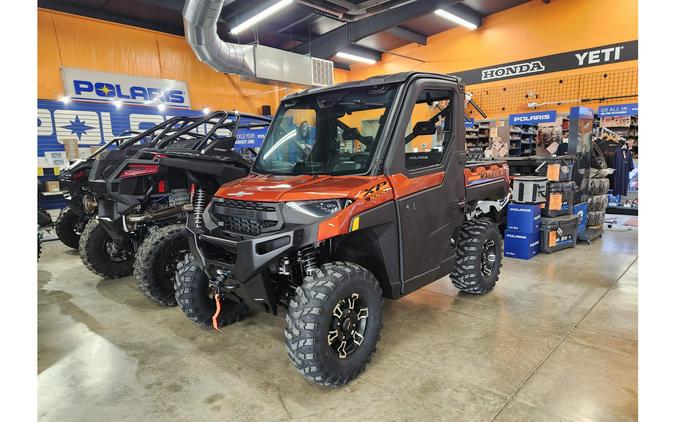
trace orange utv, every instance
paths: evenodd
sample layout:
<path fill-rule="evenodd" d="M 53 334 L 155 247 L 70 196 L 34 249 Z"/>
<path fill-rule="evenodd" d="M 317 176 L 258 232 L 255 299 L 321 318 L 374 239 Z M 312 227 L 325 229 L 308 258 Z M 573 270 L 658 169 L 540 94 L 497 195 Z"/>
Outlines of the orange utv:
<path fill-rule="evenodd" d="M 397 299 L 447 275 L 460 292 L 480 295 L 492 290 L 499 276 L 502 254 L 502 239 L 498 227 L 503 209 L 510 197 L 508 166 L 500 161 L 466 163 L 464 119 L 464 85 L 455 77 L 437 74 L 409 72 L 303 91 L 286 97 L 281 103 L 249 176 L 220 186 L 207 207 L 197 203 L 187 221 L 191 252 L 181 267 L 176 280 L 176 301 L 189 318 L 200 325 L 220 327 L 240 320 L 251 307 L 276 314 L 282 307 L 286 316 L 285 341 L 291 361 L 304 377 L 323 386 L 338 386 L 357 378 L 371 358 L 382 329 L 383 298 Z"/>

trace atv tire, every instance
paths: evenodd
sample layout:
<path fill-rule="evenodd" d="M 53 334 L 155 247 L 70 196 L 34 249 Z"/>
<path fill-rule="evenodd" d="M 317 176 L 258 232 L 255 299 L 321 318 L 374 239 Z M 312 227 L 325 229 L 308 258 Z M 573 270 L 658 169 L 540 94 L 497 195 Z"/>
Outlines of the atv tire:
<path fill-rule="evenodd" d="M 477 220 L 465 221 L 460 228 L 456 262 L 450 277 L 454 286 L 463 292 L 473 294 L 485 294 L 492 290 L 499 277 L 502 257 L 502 240 L 497 225 L 492 221 L 486 218 L 482 218 Z"/>
<path fill-rule="evenodd" d="M 78 249 L 79 245 L 80 235 L 77 230 L 79 225 L 79 217 L 70 207 L 65 207 L 60 214 L 55 223 L 55 231 L 60 241 L 67 246 L 74 249 Z"/>
<path fill-rule="evenodd" d="M 296 289 L 295 295 L 290 301 L 286 318 L 285 339 L 286 349 L 294 367 L 307 379 L 317 384 L 330 387 L 336 387 L 345 384 L 359 376 L 370 361 L 375 350 L 382 326 L 383 303 L 382 294 L 378 281 L 367 269 L 353 263 L 333 262 L 324 265 L 312 274 L 305 277 L 303 284 Z"/>
<path fill-rule="evenodd" d="M 110 249 L 115 247 L 113 240 L 96 218 L 92 218 L 85 227 L 80 238 L 79 249 L 80 257 L 86 268 L 95 274 L 105 278 L 113 279 L 127 276 L 133 273 L 134 255 L 132 251 L 127 251 L 116 249 L 113 254 Z"/>
<path fill-rule="evenodd" d="M 147 297 L 154 302 L 166 306 L 176 306 L 175 289 L 175 279 L 177 267 L 189 250 L 189 246 L 185 224 L 174 224 L 160 228 L 149 235 L 138 249 L 134 265 L 134 273 L 139 290 Z"/>
<path fill-rule="evenodd" d="M 178 305 L 191 321 L 204 328 L 212 328 L 212 318 L 216 311 L 216 306 L 214 297 L 209 286 L 209 281 L 207 275 L 196 263 L 191 255 L 187 255 L 179 269 L 176 277 L 175 298 Z M 226 298 L 220 298 L 221 308 L 218 318 L 218 326 L 223 327 L 234 323 L 244 318 L 249 313 L 249 306 Z"/>

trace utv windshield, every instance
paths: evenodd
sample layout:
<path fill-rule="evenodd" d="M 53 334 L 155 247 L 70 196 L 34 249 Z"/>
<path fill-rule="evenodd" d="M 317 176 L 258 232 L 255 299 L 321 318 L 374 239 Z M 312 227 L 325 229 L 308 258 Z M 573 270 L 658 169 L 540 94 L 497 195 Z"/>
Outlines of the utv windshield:
<path fill-rule="evenodd" d="M 374 87 L 349 88 L 292 99 L 283 102 L 270 128 L 253 169 L 257 173 L 284 175 L 317 174 L 335 175 L 362 174 L 368 170 L 375 150 L 380 139 L 383 125 L 389 113 L 396 89 L 398 85 L 382 85 Z"/>

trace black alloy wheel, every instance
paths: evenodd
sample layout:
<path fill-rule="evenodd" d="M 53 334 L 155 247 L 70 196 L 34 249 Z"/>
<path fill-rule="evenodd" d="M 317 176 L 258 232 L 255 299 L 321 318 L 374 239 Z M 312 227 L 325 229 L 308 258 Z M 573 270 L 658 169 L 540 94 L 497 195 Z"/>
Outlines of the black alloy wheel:
<path fill-rule="evenodd" d="M 328 333 L 327 340 L 330 347 L 337 355 L 340 359 L 344 359 L 348 357 L 360 347 L 364 339 L 368 323 L 369 314 L 367 305 L 358 293 L 352 293 L 351 297 L 345 298 L 338 302 L 333 310 L 332 319 Z"/>

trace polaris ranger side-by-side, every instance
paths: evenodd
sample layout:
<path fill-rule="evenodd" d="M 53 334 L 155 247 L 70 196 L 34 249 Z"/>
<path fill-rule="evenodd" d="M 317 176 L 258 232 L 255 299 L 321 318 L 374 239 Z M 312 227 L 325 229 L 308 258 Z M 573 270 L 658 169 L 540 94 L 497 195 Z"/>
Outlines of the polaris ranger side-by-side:
<path fill-rule="evenodd" d="M 177 263 L 189 249 L 184 228 L 185 214 L 194 206 L 203 207 L 220 184 L 245 176 L 250 170 L 251 162 L 233 150 L 239 129 L 265 129 L 269 124 L 270 118 L 220 111 L 198 117 L 174 117 L 128 140 L 117 150 L 110 151 L 95 161 L 90 173 L 89 188 L 96 197 L 98 208 L 98 219 L 89 223 L 82 236 L 80 250 L 83 261 L 90 270 L 105 277 L 127 276 L 134 270 L 140 290 L 155 302 L 166 305 L 175 305 L 174 274 Z"/>
<path fill-rule="evenodd" d="M 497 223 L 510 196 L 507 165 L 502 162 L 465 163 L 464 87 L 456 77 L 416 72 L 377 77 L 326 88 L 309 89 L 289 96 L 282 101 L 249 176 L 223 185 L 205 210 L 188 215 L 192 260 L 178 273 L 176 294 L 179 305 L 193 321 L 204 325 L 212 322 L 212 316 L 195 309 L 211 300 L 214 326 L 240 319 L 247 306 L 277 314 L 279 307 L 286 308 L 286 348 L 293 364 L 306 378 L 321 385 L 336 386 L 349 382 L 363 371 L 376 347 L 382 325 L 383 298 L 397 299 L 449 274 L 454 285 L 465 293 L 484 294 L 493 289 L 500 273 L 502 242 Z"/>

